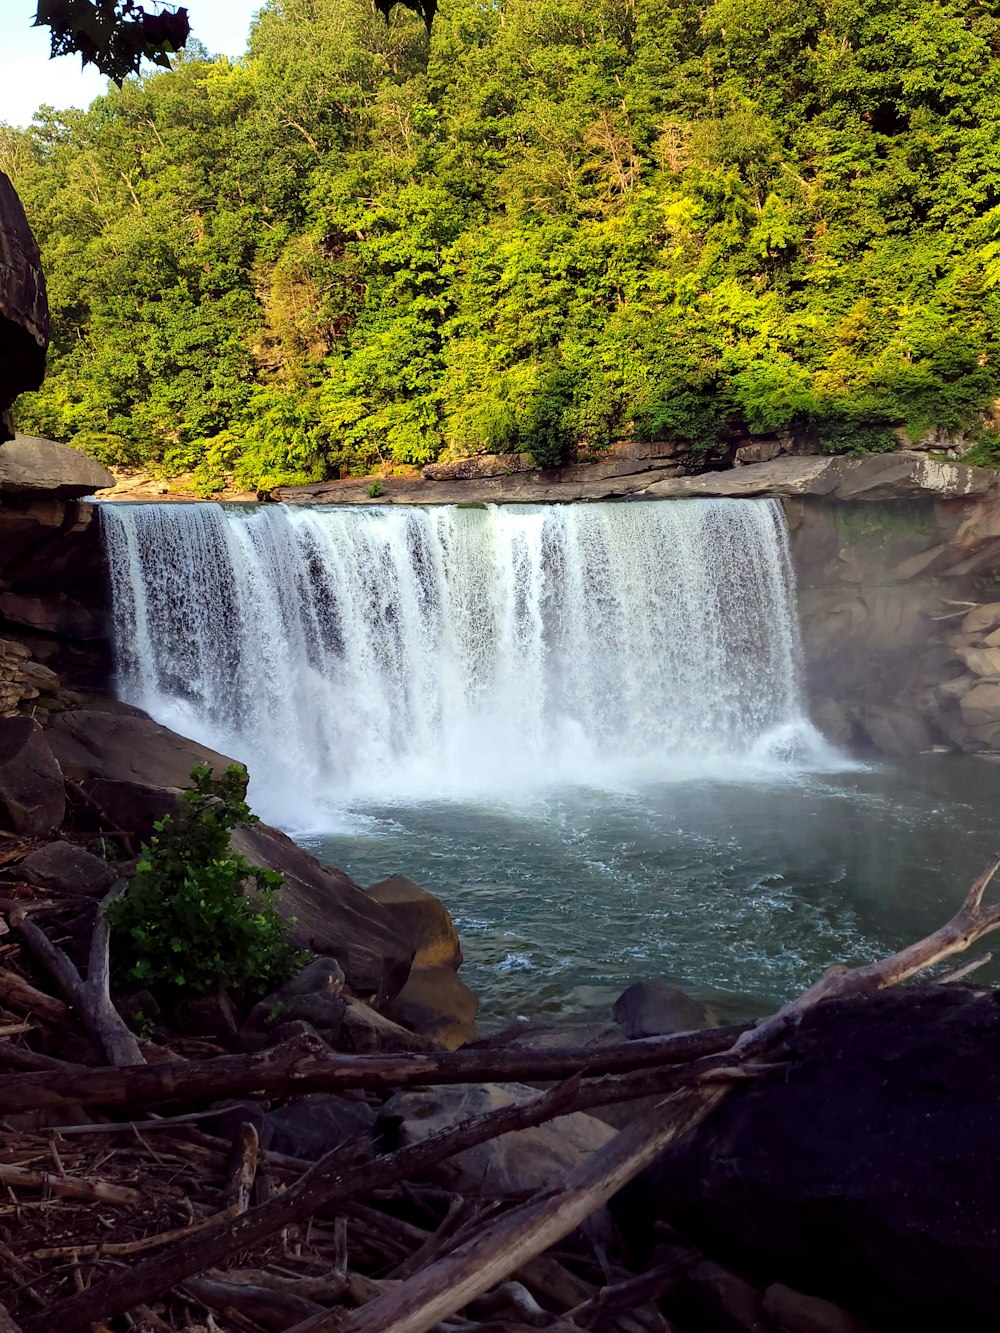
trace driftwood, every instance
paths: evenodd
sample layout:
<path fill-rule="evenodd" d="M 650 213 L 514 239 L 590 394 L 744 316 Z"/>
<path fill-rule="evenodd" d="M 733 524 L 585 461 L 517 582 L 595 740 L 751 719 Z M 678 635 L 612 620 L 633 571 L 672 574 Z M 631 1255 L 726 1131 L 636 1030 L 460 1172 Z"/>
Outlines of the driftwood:
<path fill-rule="evenodd" d="M 30 1169 L 15 1165 L 0 1163 L 0 1184 L 38 1190 L 54 1196 L 90 1200 L 114 1204 L 129 1205 L 140 1201 L 141 1195 L 138 1190 L 125 1188 L 97 1179 L 81 1179 Z"/>
<path fill-rule="evenodd" d="M 78 1012 L 86 1030 L 104 1052 L 112 1066 L 140 1065 L 144 1062 L 138 1042 L 114 1007 L 110 997 L 109 981 L 110 973 L 109 948 L 110 929 L 106 914 L 106 907 L 128 888 L 128 880 L 117 880 L 98 908 L 91 938 L 88 977 L 85 982 L 73 962 L 22 912 L 12 913 L 12 922 L 31 951 L 47 968 L 68 1000 Z"/>
<path fill-rule="evenodd" d="M 249 1119 L 230 1106 L 227 1119 L 238 1126 L 231 1141 L 198 1130 L 204 1111 L 131 1123 L 65 1126 L 66 1138 L 7 1140 L 13 1186 L 52 1192 L 105 1183 L 135 1199 L 136 1165 L 171 1183 L 156 1209 L 143 1211 L 130 1232 L 95 1227 L 75 1244 L 66 1228 L 46 1246 L 44 1230 L 16 1256 L 0 1243 L 0 1258 L 10 1271 L 20 1333 L 72 1332 L 130 1314 L 134 1324 L 172 1330 L 191 1302 L 234 1330 L 294 1329 L 295 1333 L 403 1333 L 543 1327 L 575 1333 L 590 1327 L 618 1333 L 667 1327 L 650 1303 L 672 1288 L 694 1256 L 688 1251 L 642 1275 L 632 1275 L 570 1233 L 667 1146 L 685 1135 L 745 1081 L 767 1077 L 787 1055 L 785 1040 L 812 1007 L 827 1000 L 879 991 L 951 957 L 1000 925 L 1000 907 L 984 908 L 982 900 L 1000 858 L 975 882 L 958 914 L 941 929 L 887 959 L 855 969 L 834 968 L 794 1002 L 758 1024 L 592 1048 L 539 1051 L 471 1049 L 450 1053 L 344 1056 L 309 1036 L 256 1055 L 225 1055 L 148 1066 L 135 1057 L 115 1067 L 82 1069 L 0 1042 L 0 1068 L 19 1070 L 0 1079 L 0 1114 L 39 1108 L 100 1108 L 118 1115 L 140 1109 L 200 1108 L 220 1099 L 292 1097 L 313 1091 L 384 1090 L 423 1085 L 504 1080 L 560 1082 L 550 1091 L 455 1126 L 423 1142 L 363 1161 L 348 1144 L 312 1165 L 261 1148 Z M 477 1143 L 569 1113 L 653 1093 L 666 1097 L 555 1186 L 526 1199 L 462 1199 L 418 1177 Z M 86 983 L 69 960 L 13 903 L 10 917 L 23 943 L 42 959 L 93 1036 L 107 991 L 106 944 L 99 916 Z M 0 1213 L 43 1219 L 48 1203 L 13 1199 Z M 35 1290 L 39 1263 L 62 1261 L 42 1293 Z M 551 1247 L 561 1241 L 575 1256 L 565 1265 Z M 968 964 L 936 979 L 948 982 L 968 973 Z M 164 1319 L 149 1307 L 165 1299 Z M 83 1010 L 80 987 L 87 991 L 90 1017 Z M 38 1169 L 50 1155 L 57 1171 Z"/>
<path fill-rule="evenodd" d="M 746 1025 L 624 1042 L 615 1046 L 531 1051 L 477 1050 L 446 1053 L 356 1056 L 334 1053 L 314 1036 L 303 1036 L 258 1054 L 225 1056 L 165 1064 L 81 1069 L 71 1074 L 38 1072 L 14 1075 L 0 1083 L 0 1114 L 42 1108 L 81 1106 L 128 1109 L 242 1097 L 271 1097 L 362 1088 L 373 1089 L 493 1081 L 553 1081 L 579 1074 L 592 1075 L 679 1066 L 729 1050 Z"/>
<path fill-rule="evenodd" d="M 6 969 L 0 969 L 0 1000 L 4 1005 L 60 1028 L 69 1029 L 73 1026 L 70 1010 L 65 1003 L 39 990 L 17 974 Z"/>

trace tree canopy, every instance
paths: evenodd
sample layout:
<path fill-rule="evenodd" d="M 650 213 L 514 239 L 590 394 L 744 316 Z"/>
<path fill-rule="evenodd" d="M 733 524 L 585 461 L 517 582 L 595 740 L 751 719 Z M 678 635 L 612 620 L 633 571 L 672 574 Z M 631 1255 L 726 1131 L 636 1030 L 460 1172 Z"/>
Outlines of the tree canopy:
<path fill-rule="evenodd" d="M 432 27 L 397 7 L 386 24 L 365 0 L 271 0 L 256 22 L 245 59 L 233 63 L 190 51 L 170 71 L 128 80 L 84 112 L 42 113 L 28 132 L 0 131 L 0 167 L 12 175 L 42 247 L 55 323 L 50 373 L 40 392 L 20 401 L 21 428 L 77 443 L 108 462 L 195 471 L 206 490 L 230 474 L 255 487 L 493 450 L 526 449 L 546 464 L 573 447 L 593 454 L 620 436 L 670 437 L 710 450 L 737 425 L 758 432 L 793 426 L 816 429 L 829 449 L 884 448 L 899 424 L 913 433 L 980 427 L 1000 388 L 1000 3 L 936 0 L 450 0 Z"/>

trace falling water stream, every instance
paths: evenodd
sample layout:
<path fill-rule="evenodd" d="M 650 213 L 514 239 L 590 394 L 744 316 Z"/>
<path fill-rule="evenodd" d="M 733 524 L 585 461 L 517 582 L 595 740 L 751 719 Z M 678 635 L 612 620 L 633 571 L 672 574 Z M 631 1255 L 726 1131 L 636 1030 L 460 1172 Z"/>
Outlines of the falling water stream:
<path fill-rule="evenodd" d="M 166 724 L 248 764 L 255 810 L 364 883 L 400 870 L 443 896 L 459 922 L 473 983 L 491 1016 L 599 1006 L 637 976 L 666 976 L 738 1012 L 778 1000 L 832 961 L 868 958 L 935 907 L 946 887 L 927 876 L 935 855 L 925 842 L 951 814 L 934 770 L 914 766 L 901 801 L 898 776 L 849 764 L 814 732 L 804 706 L 794 586 L 781 507 L 770 501 L 690 500 L 561 506 L 296 508 L 179 504 L 105 505 L 101 511 L 111 577 L 120 694 Z M 976 792 L 1000 785 L 1000 774 L 980 763 Z M 905 873 L 916 891 L 903 913 L 893 909 Z"/>

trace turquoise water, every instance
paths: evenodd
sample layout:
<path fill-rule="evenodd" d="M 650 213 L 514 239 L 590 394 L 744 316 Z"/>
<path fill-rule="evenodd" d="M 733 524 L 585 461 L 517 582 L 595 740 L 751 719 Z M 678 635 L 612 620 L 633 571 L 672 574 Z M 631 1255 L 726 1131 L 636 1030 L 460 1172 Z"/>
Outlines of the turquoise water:
<path fill-rule="evenodd" d="M 832 963 L 864 963 L 933 929 L 949 916 L 999 841 L 1000 765 L 970 757 L 936 755 L 854 771 L 732 781 L 691 778 L 628 790 L 563 789 L 524 803 L 412 802 L 345 812 L 340 833 L 299 840 L 365 885 L 392 873 L 404 873 L 441 897 L 456 918 L 466 956 L 463 976 L 481 995 L 484 1027 L 519 1016 L 600 1011 L 635 979 L 660 978 L 682 986 L 729 1018 L 761 1013 L 807 985 Z M 1000 980 L 996 964 L 979 975 Z"/>

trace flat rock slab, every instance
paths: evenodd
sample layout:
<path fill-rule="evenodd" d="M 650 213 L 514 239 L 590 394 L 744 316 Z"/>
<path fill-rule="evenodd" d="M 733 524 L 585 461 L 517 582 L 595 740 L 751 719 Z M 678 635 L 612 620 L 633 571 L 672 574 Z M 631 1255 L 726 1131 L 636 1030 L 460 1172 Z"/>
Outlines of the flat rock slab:
<path fill-rule="evenodd" d="M 91 457 L 66 445 L 39 437 L 16 434 L 14 439 L 0 445 L 0 492 L 18 494 L 37 492 L 48 492 L 62 498 L 82 497 L 114 484 L 114 479 L 110 472 Z"/>
<path fill-rule="evenodd" d="M 974 498 L 997 492 L 1000 472 L 931 459 L 913 450 L 859 457 L 782 457 L 723 471 L 658 480 L 643 489 L 642 496 L 652 498 L 717 497 L 786 497 L 812 495 L 842 500 L 868 501 L 913 498 L 937 499 Z"/>

